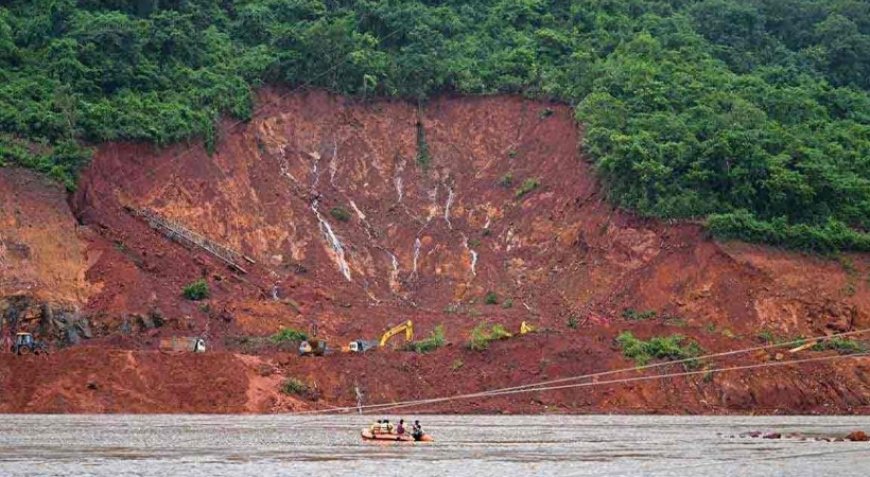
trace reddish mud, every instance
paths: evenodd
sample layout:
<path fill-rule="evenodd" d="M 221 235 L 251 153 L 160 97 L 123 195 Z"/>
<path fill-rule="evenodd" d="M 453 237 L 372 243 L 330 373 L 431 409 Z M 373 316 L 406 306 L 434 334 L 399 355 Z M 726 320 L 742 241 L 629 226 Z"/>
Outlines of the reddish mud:
<path fill-rule="evenodd" d="M 319 91 L 286 95 L 267 89 L 260 94 L 264 107 L 249 124 L 224 126 L 214 155 L 179 145 L 161 150 L 143 144 L 102 145 L 67 204 L 62 191 L 24 171 L 0 169 L 0 309 L 5 331 L 28 330 L 52 342 L 57 350 L 48 357 L 0 357 L 0 380 L 9 391 L 0 400 L 0 412 L 277 412 L 356 404 L 358 388 L 367 404 L 471 392 L 630 366 L 613 339 L 624 330 L 643 338 L 680 333 L 712 352 L 760 345 L 759 333 L 780 338 L 815 336 L 870 327 L 869 257 L 855 253 L 833 260 L 738 243 L 722 244 L 710 240 L 699 226 L 641 219 L 609 206 L 578 146 L 582 135 L 568 107 L 509 97 L 436 99 L 421 109 L 395 100 L 360 104 Z M 870 362 L 860 359 L 459 401 L 426 407 L 427 412 L 475 412 L 867 413 L 870 409 Z M 442 323 L 451 345 L 426 355 L 387 350 L 361 355 L 335 354 L 321 358 L 300 358 L 264 339 L 282 327 L 313 328 L 335 348 L 357 338 L 376 339 L 387 326 L 412 318 L 418 338 Z M 124 207 L 153 211 L 254 260 L 241 275 L 202 250 L 190 250 L 160 234 Z M 465 348 L 470 330 L 480 323 L 501 323 L 515 333 L 526 320 L 540 332 L 494 343 L 484 352 Z M 210 350 L 203 356 L 156 352 L 161 336 L 205 336 Z M 183 299 L 181 288 L 200 277 L 208 281 L 212 297 L 199 303 Z M 287 397 L 278 390 L 286 377 L 298 378 L 313 390 L 302 396 Z M 775 351 L 710 363 L 717 366 L 776 361 Z M 640 321 L 623 318 L 624 309 L 656 312 L 656 317 Z M 824 356 L 826 352 L 806 351 L 783 358 Z M 485 303 L 489 291 L 496 293 L 497 304 Z"/>

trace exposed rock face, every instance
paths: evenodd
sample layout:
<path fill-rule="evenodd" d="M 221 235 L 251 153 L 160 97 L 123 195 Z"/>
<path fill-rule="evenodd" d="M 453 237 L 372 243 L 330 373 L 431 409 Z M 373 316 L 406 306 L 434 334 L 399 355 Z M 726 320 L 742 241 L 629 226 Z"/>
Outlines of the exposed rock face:
<path fill-rule="evenodd" d="M 755 246 L 713 243 L 698 225 L 664 223 L 638 218 L 609 206 L 578 146 L 583 133 L 567 107 L 508 97 L 436 99 L 422 109 L 398 100 L 359 104 L 320 92 L 286 95 L 265 89 L 261 99 L 265 105 L 249 123 L 223 129 L 216 152 L 120 143 L 101 146 L 68 204 L 64 192 L 27 172 L 0 168 L 0 309 L 7 333 L 25 329 L 60 346 L 86 342 L 100 348 L 154 349 L 161 335 L 205 336 L 211 351 L 257 345 L 282 327 L 311 328 L 337 346 L 353 339 L 375 339 L 387 325 L 413 318 L 419 336 L 444 323 L 448 340 L 461 345 L 478 322 L 499 322 L 514 331 L 526 320 L 544 333 L 496 344 L 482 356 L 455 346 L 420 359 L 398 354 L 353 360 L 342 356 L 319 362 L 245 357 L 246 369 L 276 369 L 268 377 L 252 371 L 247 385 L 258 390 L 289 373 L 317 381 L 322 401 L 347 404 L 355 400 L 351 375 L 366 376 L 367 395 L 379 400 L 407 398 L 408 390 L 389 385 L 415 378 L 418 392 L 438 395 L 629 366 L 612 341 L 624 329 L 643 337 L 679 333 L 696 339 L 704 349 L 714 351 L 757 346 L 760 332 L 782 338 L 822 335 L 870 327 L 870 295 L 867 256 L 848 255 L 848 264 Z M 442 410 L 670 410 L 698 412 L 869 412 L 868 366 L 857 360 L 752 373 L 711 376 L 710 381 L 683 379 L 591 391 L 582 398 L 572 391 L 553 392 L 533 402 L 521 395 Z M 235 273 L 209 253 L 182 246 L 131 212 L 145 210 L 231 249 L 248 274 Z M 182 298 L 183 286 L 202 277 L 209 283 L 210 298 L 197 303 Z M 260 411 L 299 408 L 299 401 L 250 395 Z M 14 408 L 43 409 L 47 400 L 20 392 Z M 656 318 L 634 321 L 622 317 L 625 309 L 656 312 Z M 451 369 L 458 363 L 482 379 L 465 382 Z M 62 374 L 43 375 L 61 387 Z M 76 397 L 69 409 L 89 409 Z M 497 298 L 495 306 L 484 302 L 490 290 Z M 216 375 L 240 368 L 212 369 Z M 102 382 L 83 376 L 103 390 Z"/>
<path fill-rule="evenodd" d="M 88 252 L 88 243 L 92 234 L 88 229 L 79 227 L 71 214 L 61 187 L 31 172 L 13 169 L 0 169 L 0 297 L 26 296 L 35 301 L 70 304 L 81 304 L 101 288 L 99 284 L 88 281 L 85 274 L 97 256 Z"/>

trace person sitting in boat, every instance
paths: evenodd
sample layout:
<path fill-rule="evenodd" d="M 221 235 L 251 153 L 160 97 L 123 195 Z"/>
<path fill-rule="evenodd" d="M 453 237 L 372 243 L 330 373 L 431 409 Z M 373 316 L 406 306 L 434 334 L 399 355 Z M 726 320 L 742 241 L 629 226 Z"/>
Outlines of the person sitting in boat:
<path fill-rule="evenodd" d="M 380 433 L 382 423 L 382 419 L 378 419 L 376 423 L 371 424 L 370 429 L 372 435 L 374 435 Z"/>
<path fill-rule="evenodd" d="M 384 428 L 385 426 L 386 433 L 391 434 L 393 433 L 394 427 L 392 423 L 388 420 L 385 420 L 384 422 L 385 424 Z"/>
<path fill-rule="evenodd" d="M 422 438 L 423 434 L 422 428 L 420 424 L 419 420 L 415 420 L 414 424 L 412 428 L 412 436 L 415 440 L 419 441 Z"/>
<path fill-rule="evenodd" d="M 397 435 L 401 436 L 405 434 L 404 420 L 402 419 L 401 418 L 396 429 L 396 431 Z"/>

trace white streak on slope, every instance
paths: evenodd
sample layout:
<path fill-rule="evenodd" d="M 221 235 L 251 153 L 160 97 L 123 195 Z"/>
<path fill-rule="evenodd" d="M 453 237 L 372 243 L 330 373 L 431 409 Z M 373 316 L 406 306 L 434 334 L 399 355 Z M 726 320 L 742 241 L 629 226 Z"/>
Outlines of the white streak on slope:
<path fill-rule="evenodd" d="M 340 271 L 348 281 L 352 281 L 351 273 L 349 265 L 346 259 L 343 247 L 339 239 L 328 222 L 323 218 L 318 209 L 318 200 L 312 202 L 311 208 L 319 222 L 320 228 L 331 247 L 332 251 L 332 257 L 336 262 Z"/>

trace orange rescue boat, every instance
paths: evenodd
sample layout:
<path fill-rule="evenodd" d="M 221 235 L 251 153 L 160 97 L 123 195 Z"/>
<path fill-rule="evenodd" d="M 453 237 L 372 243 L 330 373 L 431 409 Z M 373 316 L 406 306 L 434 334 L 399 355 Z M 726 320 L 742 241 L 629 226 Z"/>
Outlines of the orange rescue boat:
<path fill-rule="evenodd" d="M 400 435 L 395 433 L 372 433 L 371 429 L 362 429 L 361 433 L 361 437 L 365 440 L 393 442 L 433 442 L 434 440 L 432 437 L 425 433 L 416 438 L 410 434 L 404 434 Z"/>

